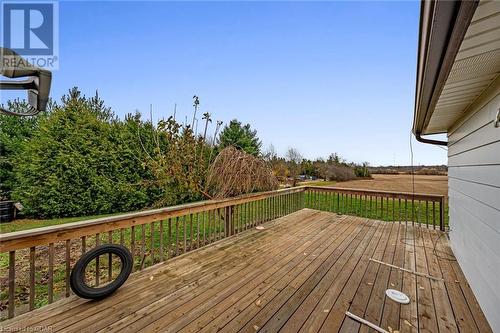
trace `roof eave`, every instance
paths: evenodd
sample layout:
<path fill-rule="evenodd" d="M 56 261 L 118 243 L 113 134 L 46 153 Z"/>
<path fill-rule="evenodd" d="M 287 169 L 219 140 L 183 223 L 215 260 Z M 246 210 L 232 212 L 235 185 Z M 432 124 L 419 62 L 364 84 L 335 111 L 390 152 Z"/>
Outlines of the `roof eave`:
<path fill-rule="evenodd" d="M 455 59 L 463 39 L 477 7 L 479 1 L 458 1 L 422 1 L 421 5 L 417 70 L 413 134 L 431 134 L 427 130 L 430 121 L 436 104 L 453 65 Z M 432 134 L 447 133 L 445 129 L 441 132 L 432 131 Z"/>

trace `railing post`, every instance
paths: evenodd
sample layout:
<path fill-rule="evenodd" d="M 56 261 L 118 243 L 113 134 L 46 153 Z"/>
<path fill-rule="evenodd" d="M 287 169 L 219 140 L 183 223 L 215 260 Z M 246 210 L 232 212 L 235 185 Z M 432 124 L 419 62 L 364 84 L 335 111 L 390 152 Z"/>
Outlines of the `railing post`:
<path fill-rule="evenodd" d="M 439 201 L 440 207 L 440 229 L 441 231 L 445 231 L 444 211 L 444 196 L 442 196 Z"/>
<path fill-rule="evenodd" d="M 225 235 L 226 237 L 234 234 L 233 212 L 233 207 L 235 206 L 229 206 L 225 207 Z"/>

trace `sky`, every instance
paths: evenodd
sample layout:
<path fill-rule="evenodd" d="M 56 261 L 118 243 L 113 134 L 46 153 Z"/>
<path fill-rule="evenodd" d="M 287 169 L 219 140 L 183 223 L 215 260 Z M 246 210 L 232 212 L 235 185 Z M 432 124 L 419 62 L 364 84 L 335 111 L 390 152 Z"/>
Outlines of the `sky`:
<path fill-rule="evenodd" d="M 59 7 L 59 70 L 54 71 L 51 95 L 56 101 L 72 87 L 77 86 L 85 95 L 94 95 L 96 90 L 108 106 L 119 116 L 138 110 L 148 117 L 151 104 L 154 119 L 165 118 L 172 114 L 176 103 L 178 119 L 193 118 L 192 95 L 200 96 L 200 114 L 209 111 L 215 120 L 229 121 L 235 118 L 256 128 L 265 150 L 271 143 L 282 156 L 289 147 L 297 148 L 305 158 L 326 157 L 335 151 L 348 160 L 358 162 L 368 161 L 372 165 L 408 165 L 410 161 L 410 131 L 413 120 L 419 11 L 419 1 L 387 2 L 173 2 L 61 1 Z M 439 147 L 418 143 L 413 139 L 414 164 L 446 164 L 446 151 Z"/>

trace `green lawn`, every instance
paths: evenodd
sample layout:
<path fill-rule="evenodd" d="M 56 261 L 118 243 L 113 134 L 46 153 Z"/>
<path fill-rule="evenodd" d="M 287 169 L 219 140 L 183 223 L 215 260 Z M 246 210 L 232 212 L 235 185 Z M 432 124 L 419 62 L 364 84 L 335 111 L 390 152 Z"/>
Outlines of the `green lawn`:
<path fill-rule="evenodd" d="M 431 202 L 419 201 L 403 200 L 384 198 L 382 202 L 381 198 L 345 195 L 329 192 L 306 192 L 305 197 L 305 207 L 356 216 L 361 216 L 386 221 L 406 221 L 426 224 L 439 226 L 439 206 L 437 202 L 434 206 Z M 446 204 L 444 208 L 444 221 L 446 227 L 448 224 L 448 208 Z"/>

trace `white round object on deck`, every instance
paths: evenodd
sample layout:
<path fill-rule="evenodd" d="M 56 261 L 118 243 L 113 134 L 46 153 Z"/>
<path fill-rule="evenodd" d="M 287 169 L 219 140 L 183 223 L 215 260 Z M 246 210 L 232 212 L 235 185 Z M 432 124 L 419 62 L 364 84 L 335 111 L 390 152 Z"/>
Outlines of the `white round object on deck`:
<path fill-rule="evenodd" d="M 405 294 L 400 291 L 393 289 L 387 289 L 385 293 L 386 293 L 387 297 L 399 303 L 404 304 L 409 304 L 410 302 L 410 298 Z"/>

